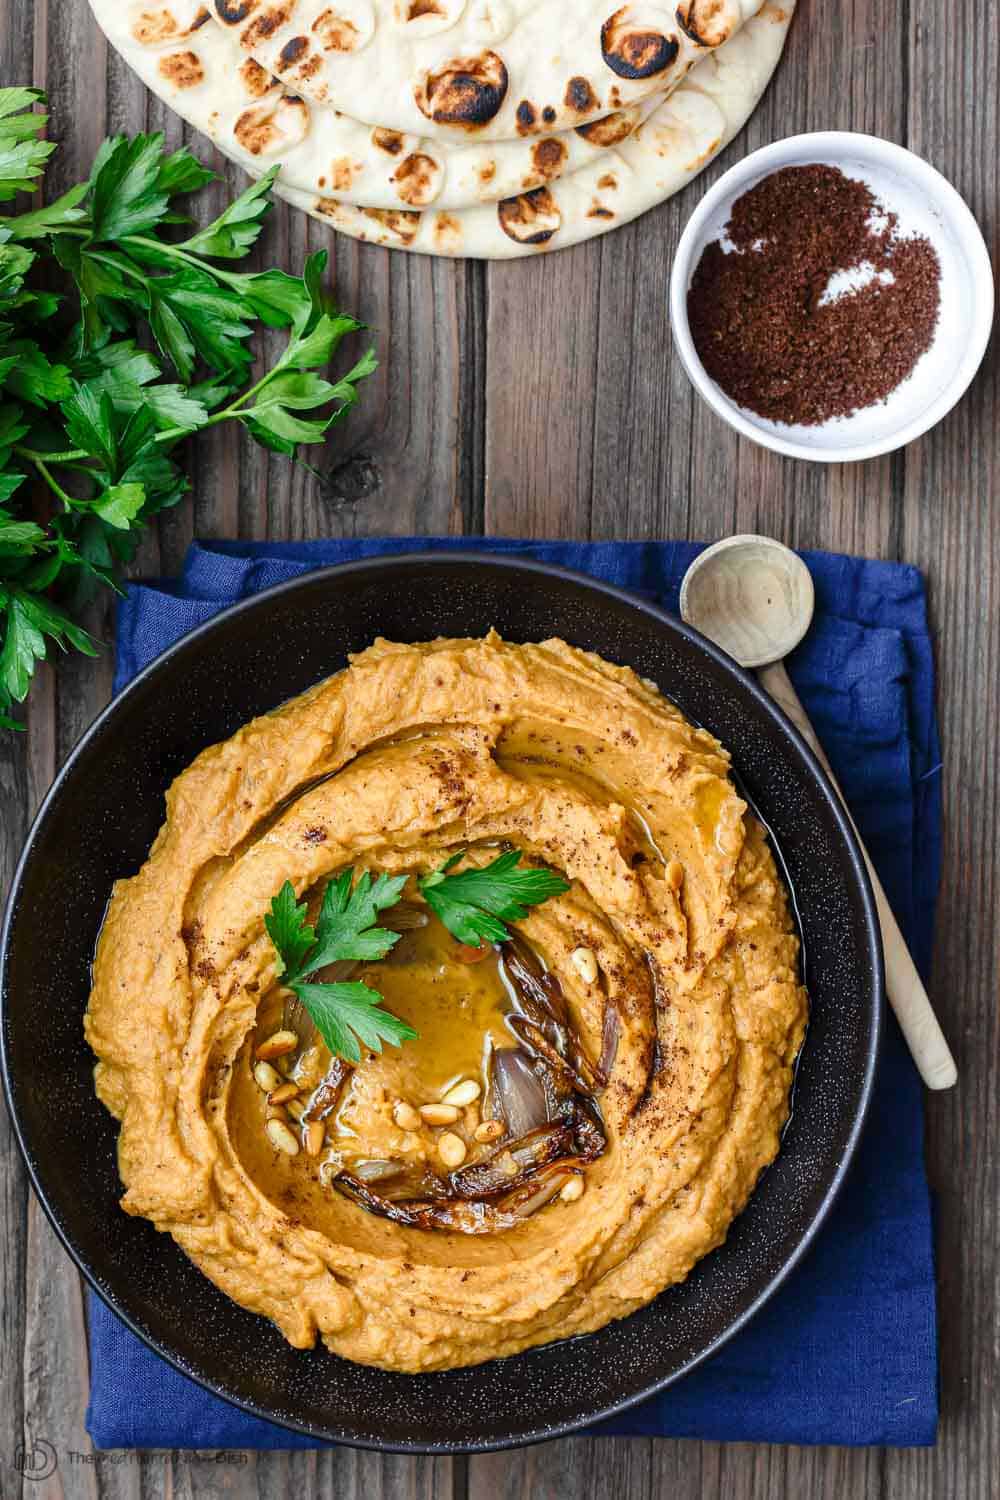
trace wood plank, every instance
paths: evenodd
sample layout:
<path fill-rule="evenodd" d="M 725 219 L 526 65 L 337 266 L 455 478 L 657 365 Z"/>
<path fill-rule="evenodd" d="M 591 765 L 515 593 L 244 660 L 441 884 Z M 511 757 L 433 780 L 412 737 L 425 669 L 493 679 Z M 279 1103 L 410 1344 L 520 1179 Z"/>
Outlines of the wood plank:
<path fill-rule="evenodd" d="M 999 1108 L 995 1069 L 1000 1052 L 1000 936 L 996 919 L 1000 904 L 1000 781 L 995 732 L 1000 708 L 1000 367 L 995 342 L 968 396 L 938 429 L 907 451 L 905 502 L 900 520 L 900 551 L 930 573 L 941 708 L 945 840 L 944 865 L 932 997 L 957 1055 L 960 1087 L 929 1102 L 929 1171 L 937 1198 L 943 1417 L 939 1446 L 931 1452 L 891 1455 L 886 1495 L 896 1500 L 953 1494 L 983 1500 L 995 1494 L 1000 1466 L 1000 1419 L 997 1213 Z M 1000 167 L 997 154 L 1000 35 L 976 7 L 967 12 L 967 25 L 952 26 L 936 6 L 921 5 L 912 10 L 909 144 L 947 175 L 967 199 L 985 231 L 995 265 L 1000 264 Z"/>
<path fill-rule="evenodd" d="M 729 1500 L 774 1500 L 780 1496 L 808 1496 L 810 1500 L 842 1500 L 843 1496 L 874 1497 L 880 1493 L 883 1454 L 877 1450 L 801 1449 L 772 1445 L 722 1444 L 643 1439 L 571 1438 L 540 1446 L 517 1457 L 490 1455 L 473 1460 L 469 1500 L 534 1500 L 538 1496 L 586 1496 L 588 1500 L 629 1500 L 638 1495 L 669 1496 L 673 1500 L 722 1495 Z"/>

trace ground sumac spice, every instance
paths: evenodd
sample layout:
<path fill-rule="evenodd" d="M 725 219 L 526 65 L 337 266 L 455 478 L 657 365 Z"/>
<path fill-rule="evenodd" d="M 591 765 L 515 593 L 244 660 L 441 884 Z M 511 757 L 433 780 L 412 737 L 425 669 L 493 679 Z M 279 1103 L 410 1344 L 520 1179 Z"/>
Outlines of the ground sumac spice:
<path fill-rule="evenodd" d="M 928 238 L 900 236 L 897 216 L 886 208 L 865 184 L 826 164 L 784 168 L 763 179 L 734 203 L 724 238 L 705 247 L 688 293 L 689 325 L 694 345 L 707 372 L 733 401 L 761 416 L 781 423 L 814 425 L 884 401 L 909 374 L 932 341 L 939 314 L 940 261 Z"/>

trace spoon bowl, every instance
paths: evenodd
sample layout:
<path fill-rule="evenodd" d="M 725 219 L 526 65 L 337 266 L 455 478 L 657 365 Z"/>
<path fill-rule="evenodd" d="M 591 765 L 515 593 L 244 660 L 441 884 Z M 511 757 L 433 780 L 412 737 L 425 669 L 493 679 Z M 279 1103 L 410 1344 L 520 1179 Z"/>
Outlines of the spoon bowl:
<path fill-rule="evenodd" d="M 680 596 L 681 616 L 746 668 L 756 668 L 780 660 L 796 647 L 809 629 L 815 606 L 814 586 L 808 569 L 795 552 L 770 538 L 754 535 L 740 535 L 722 540 L 704 551 L 691 565 L 683 581 Z"/>

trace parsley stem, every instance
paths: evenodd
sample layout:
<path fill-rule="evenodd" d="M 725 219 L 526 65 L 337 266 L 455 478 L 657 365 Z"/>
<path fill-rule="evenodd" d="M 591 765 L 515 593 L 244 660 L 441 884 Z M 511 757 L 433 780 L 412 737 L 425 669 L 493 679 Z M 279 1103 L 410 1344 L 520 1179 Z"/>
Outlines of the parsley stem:
<path fill-rule="evenodd" d="M 91 260 L 108 265 L 115 272 L 129 276 L 141 285 L 146 286 L 150 279 L 146 273 L 128 264 L 127 260 L 114 255 L 113 252 L 101 252 L 89 247 L 87 252 Z"/>
<path fill-rule="evenodd" d="M 182 261 L 194 268 L 210 275 L 239 291 L 246 279 L 246 273 L 228 272 L 223 268 L 215 265 L 198 255 L 185 250 L 180 246 L 164 241 L 159 241 L 145 236 L 131 235 L 123 238 L 120 243 L 125 247 L 134 246 L 151 249 L 160 255 L 164 254 Z"/>
<path fill-rule="evenodd" d="M 73 449 L 61 451 L 38 451 L 22 445 L 15 445 L 13 451 L 20 456 L 34 463 L 71 464 L 92 457 L 84 449 Z"/>
<path fill-rule="evenodd" d="M 155 442 L 173 441 L 182 436 L 188 435 L 195 430 L 202 431 L 208 427 L 230 419 L 240 420 L 245 414 L 239 409 L 253 399 L 259 391 L 267 385 L 284 367 L 284 357 L 258 381 L 228 406 L 219 411 L 208 416 L 198 429 L 180 428 L 175 427 L 160 432 L 154 437 Z"/>
<path fill-rule="evenodd" d="M 33 459 L 35 466 L 57 497 L 61 500 L 67 511 L 72 510 L 74 502 L 58 483 L 52 474 L 47 465 L 39 455 Z"/>

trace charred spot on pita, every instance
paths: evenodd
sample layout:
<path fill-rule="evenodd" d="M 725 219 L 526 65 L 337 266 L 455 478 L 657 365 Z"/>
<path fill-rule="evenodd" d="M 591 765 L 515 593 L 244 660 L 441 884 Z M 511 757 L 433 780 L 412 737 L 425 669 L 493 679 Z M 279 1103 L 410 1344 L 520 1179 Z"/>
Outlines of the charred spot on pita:
<path fill-rule="evenodd" d="M 689 38 L 698 45 L 710 48 L 718 47 L 729 38 L 733 30 L 730 5 L 724 0 L 682 0 L 675 11 L 678 24 Z"/>
<path fill-rule="evenodd" d="M 386 231 L 397 238 L 401 244 L 408 245 L 412 243 L 418 231 L 422 216 L 420 212 L 405 210 L 384 210 L 367 208 L 359 210 L 363 216 L 378 224 Z"/>
<path fill-rule="evenodd" d="M 543 178 L 549 179 L 558 175 L 563 169 L 568 153 L 568 149 L 564 142 L 554 137 L 547 137 L 537 142 L 532 148 L 532 161 L 535 173 Z"/>
<path fill-rule="evenodd" d="M 250 50 L 261 42 L 269 40 L 283 26 L 290 21 L 294 7 L 291 0 L 287 0 L 286 4 L 276 6 L 258 15 L 247 27 L 243 34 L 242 44 L 245 49 Z"/>
<path fill-rule="evenodd" d="M 474 129 L 490 122 L 498 113 L 505 99 L 508 87 L 508 72 L 502 60 L 494 51 L 486 50 L 476 56 L 450 60 L 426 75 L 416 88 L 415 96 L 418 107 L 427 118 L 439 124 L 451 124 Z"/>
<path fill-rule="evenodd" d="M 441 173 L 438 162 L 427 153 L 415 152 L 405 157 L 393 174 L 393 181 L 401 201 L 415 208 L 426 206 L 432 202 L 438 191 Z"/>
<path fill-rule="evenodd" d="M 327 8 L 314 21 L 311 28 L 325 51 L 349 53 L 358 49 L 361 41 L 361 31 L 348 17 L 341 15 L 335 8 Z"/>
<path fill-rule="evenodd" d="M 309 43 L 307 38 L 300 36 L 292 39 L 283 46 L 279 55 L 280 66 L 289 67 L 294 65 L 308 49 Z"/>
<path fill-rule="evenodd" d="M 161 75 L 179 89 L 185 89 L 197 86 L 204 80 L 204 70 L 198 56 L 192 51 L 183 51 L 163 57 L 159 63 L 159 71 Z"/>
<path fill-rule="evenodd" d="M 405 143 L 403 135 L 398 132 L 383 127 L 375 126 L 372 132 L 372 141 L 377 148 L 393 156 L 399 155 L 403 149 Z"/>
<path fill-rule="evenodd" d="M 567 85 L 564 102 L 568 108 L 578 114 L 588 114 L 599 108 L 600 102 L 589 81 L 585 78 L 577 76 L 570 79 Z"/>
<path fill-rule="evenodd" d="M 132 37 L 142 45 L 156 45 L 171 40 L 180 40 L 196 31 L 210 19 L 208 11 L 201 7 L 189 25 L 180 19 L 166 6 L 159 8 L 151 6 L 136 15 L 131 27 Z"/>
<path fill-rule="evenodd" d="M 593 146 L 601 148 L 611 147 L 628 138 L 635 128 L 638 116 L 628 113 L 616 112 L 597 120 L 576 127 L 576 133 Z"/>
<path fill-rule="evenodd" d="M 253 59 L 248 58 L 240 65 L 239 74 L 245 88 L 252 97 L 258 98 L 265 94 L 273 86 L 273 81 L 267 70 Z"/>
<path fill-rule="evenodd" d="M 251 14 L 256 7 L 258 0 L 215 0 L 215 9 L 221 21 L 228 25 L 239 25 Z"/>
<path fill-rule="evenodd" d="M 561 215 L 548 188 L 543 187 L 500 201 L 498 205 L 498 218 L 501 228 L 506 235 L 517 243 L 525 245 L 543 245 L 550 241 L 561 225 Z"/>
<path fill-rule="evenodd" d="M 270 103 L 251 106 L 240 115 L 233 128 L 234 136 L 244 150 L 255 156 L 266 155 L 276 150 L 295 146 L 307 135 L 310 127 L 310 109 L 301 98 L 288 94 Z"/>
<path fill-rule="evenodd" d="M 601 35 L 602 55 L 607 66 L 620 77 L 631 80 L 641 80 L 653 77 L 666 70 L 675 60 L 679 52 L 678 38 L 632 20 L 632 7 L 625 6 L 615 12 L 602 26 Z"/>

